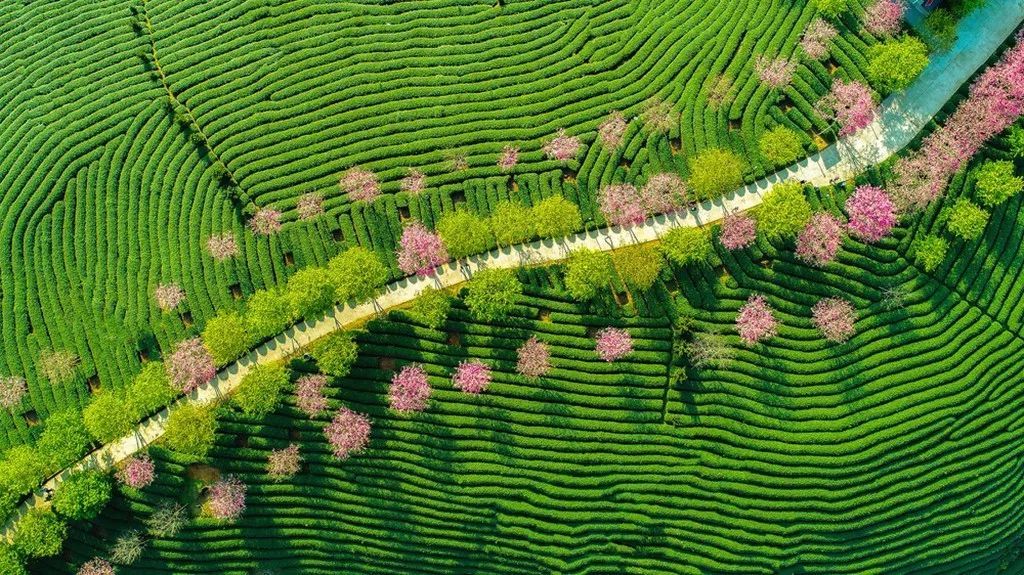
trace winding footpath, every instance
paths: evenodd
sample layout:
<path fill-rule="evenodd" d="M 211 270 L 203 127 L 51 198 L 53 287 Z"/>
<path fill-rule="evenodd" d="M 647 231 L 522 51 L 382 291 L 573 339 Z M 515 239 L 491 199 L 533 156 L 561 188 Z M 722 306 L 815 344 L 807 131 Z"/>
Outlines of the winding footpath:
<path fill-rule="evenodd" d="M 221 371 L 213 380 L 137 426 L 134 434 L 101 447 L 45 483 L 44 488 L 54 489 L 70 471 L 86 468 L 109 469 L 162 437 L 169 412 L 182 403 L 209 403 L 230 394 L 254 365 L 285 359 L 321 337 L 411 301 L 426 287 L 452 287 L 465 281 L 477 270 L 485 268 L 512 268 L 563 260 L 570 250 L 585 248 L 607 251 L 623 245 L 653 241 L 672 228 L 702 226 L 723 218 L 727 213 L 752 209 L 775 184 L 790 180 L 801 180 L 819 187 L 852 178 L 870 165 L 882 162 L 906 146 L 968 79 L 985 63 L 1024 20 L 1024 0 L 992 0 L 960 21 L 958 42 L 948 52 L 933 55 L 929 66 L 909 89 L 884 101 L 873 124 L 796 164 L 712 202 L 706 202 L 693 210 L 657 216 L 629 229 L 609 228 L 577 234 L 559 241 L 546 240 L 496 250 L 441 267 L 432 278 L 408 278 L 389 284 L 375 301 L 354 306 L 340 305 L 324 318 L 295 325 Z M 3 527 L 2 536 L 9 540 L 15 523 L 32 508 L 47 505 L 40 490 L 22 504 Z"/>

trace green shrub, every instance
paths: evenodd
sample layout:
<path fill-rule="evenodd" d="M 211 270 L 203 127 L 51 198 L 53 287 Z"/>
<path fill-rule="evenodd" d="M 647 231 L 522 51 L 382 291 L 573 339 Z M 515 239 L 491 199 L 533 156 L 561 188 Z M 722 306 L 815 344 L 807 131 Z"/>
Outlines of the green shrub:
<path fill-rule="evenodd" d="M 639 245 L 618 249 L 612 253 L 613 266 L 621 279 L 630 289 L 645 291 L 652 287 L 660 274 L 664 261 L 657 250 L 645 245 Z"/>
<path fill-rule="evenodd" d="M 335 288 L 335 296 L 338 301 L 345 302 L 352 300 L 359 302 L 367 301 L 375 296 L 386 284 L 389 277 L 387 269 L 376 254 L 365 248 L 357 246 L 349 249 L 331 259 L 328 265 L 328 270 L 331 281 Z"/>
<path fill-rule="evenodd" d="M 437 232 L 441 237 L 451 257 L 457 259 L 476 254 L 486 252 L 491 246 L 493 235 L 488 221 L 474 214 L 466 209 L 457 209 L 443 215 L 437 223 Z"/>
<path fill-rule="evenodd" d="M 135 411 L 129 404 L 127 396 L 124 392 L 104 389 L 95 395 L 83 411 L 83 418 L 85 426 L 92 438 L 102 443 L 108 443 L 127 435 L 132 431 L 137 421 L 135 417 Z"/>
<path fill-rule="evenodd" d="M 282 393 L 289 383 L 288 372 L 282 364 L 274 363 L 256 365 L 245 375 L 235 393 L 233 400 L 245 414 L 258 418 L 262 418 L 274 411 L 281 399 Z"/>
<path fill-rule="evenodd" d="M 111 486 L 109 478 L 103 473 L 93 470 L 74 472 L 61 482 L 53 498 L 54 509 L 63 516 L 73 520 L 86 520 L 95 518 L 100 513 L 111 497 Z"/>
<path fill-rule="evenodd" d="M 1024 128 L 1016 125 L 1010 127 L 1009 131 L 1006 138 L 1010 150 L 1014 157 L 1020 158 L 1024 156 Z"/>
<path fill-rule="evenodd" d="M 988 161 L 981 165 L 975 172 L 978 199 L 984 206 L 991 207 L 1001 204 L 1024 189 L 1024 178 L 1017 176 L 1013 162 L 1007 161 Z"/>
<path fill-rule="evenodd" d="M 935 10 L 925 18 L 924 23 L 926 29 L 928 33 L 928 39 L 935 50 L 948 50 L 955 44 L 957 37 L 957 18 L 948 10 L 944 8 L 940 8 Z"/>
<path fill-rule="evenodd" d="M 198 459 L 205 457 L 214 444 L 216 430 L 218 425 L 214 406 L 206 406 L 189 403 L 181 405 L 171 411 L 165 426 L 164 440 L 169 449 L 183 455 Z"/>
<path fill-rule="evenodd" d="M 491 216 L 491 227 L 498 245 L 514 245 L 526 242 L 536 235 L 536 227 L 531 209 L 521 203 L 504 200 L 497 204 Z"/>
<path fill-rule="evenodd" d="M 766 238 L 773 239 L 792 237 L 797 235 L 811 218 L 812 209 L 805 196 L 801 185 L 793 181 L 775 186 L 766 194 L 759 208 L 757 217 L 759 230 Z"/>
<path fill-rule="evenodd" d="M 566 262 L 565 286 L 569 294 L 576 300 L 585 301 L 593 299 L 601 289 L 608 286 L 612 279 L 611 257 L 606 253 L 583 248 L 573 251 Z"/>
<path fill-rule="evenodd" d="M 561 196 L 551 196 L 541 201 L 533 207 L 532 212 L 535 227 L 538 235 L 543 238 L 561 238 L 571 234 L 582 228 L 582 220 L 578 206 Z"/>
<path fill-rule="evenodd" d="M 82 414 L 72 407 L 63 411 L 52 414 L 47 418 L 44 429 L 37 443 L 37 451 L 40 457 L 54 470 L 63 468 L 79 460 L 87 451 L 92 439 L 83 421 Z"/>
<path fill-rule="evenodd" d="M 690 184 L 697 198 L 701 200 L 715 199 L 742 186 L 746 165 L 740 157 L 731 151 L 720 149 L 708 149 L 690 160 Z"/>
<path fill-rule="evenodd" d="M 815 0 L 818 11 L 828 18 L 833 20 L 837 19 L 849 10 L 849 0 Z"/>
<path fill-rule="evenodd" d="M 522 293 L 523 287 L 513 270 L 503 269 L 485 269 L 476 273 L 468 283 L 468 292 L 464 298 L 466 305 L 475 318 L 484 321 L 490 322 L 506 318 L 515 307 L 517 300 Z"/>
<path fill-rule="evenodd" d="M 436 289 L 428 286 L 417 295 L 408 311 L 412 319 L 432 329 L 437 329 L 445 322 L 451 307 L 451 298 L 445 291 Z"/>
<path fill-rule="evenodd" d="M 150 362 L 143 367 L 133 380 L 128 389 L 128 398 L 132 419 L 136 422 L 162 408 L 172 401 L 179 393 L 171 384 L 164 366 L 162 362 Z"/>
<path fill-rule="evenodd" d="M 873 86 L 880 91 L 887 93 L 903 90 L 909 86 L 913 81 L 928 66 L 928 47 L 920 40 L 911 36 L 904 36 L 897 39 L 891 39 L 872 47 L 869 51 L 869 61 L 866 71 Z"/>
<path fill-rule="evenodd" d="M 0 510 L 10 511 L 22 496 L 38 486 L 43 478 L 48 474 L 48 464 L 35 449 L 26 445 L 12 447 L 6 451 L 3 458 L 0 462 Z M 7 514 L 0 514 L 1 518 Z"/>
<path fill-rule="evenodd" d="M 240 314 L 234 311 L 228 310 L 218 313 L 208 320 L 201 337 L 204 345 L 209 352 L 216 365 L 223 366 L 238 358 L 248 350 L 250 344 L 250 340 L 245 330 L 245 325 Z"/>
<path fill-rule="evenodd" d="M 13 546 L 20 555 L 31 558 L 49 557 L 57 555 L 60 551 L 67 534 L 67 527 L 66 523 L 49 510 L 39 509 L 32 509 L 18 523 L 13 535 Z"/>
<path fill-rule="evenodd" d="M 12 546 L 4 543 L 0 543 L 0 575 L 29 575 L 24 562 Z"/>
<path fill-rule="evenodd" d="M 713 253 L 713 247 L 709 231 L 703 228 L 675 228 L 666 234 L 662 239 L 660 248 L 665 257 L 675 264 L 681 266 L 697 263 L 709 263 Z"/>
<path fill-rule="evenodd" d="M 917 264 L 921 265 L 926 272 L 930 272 L 937 268 L 945 257 L 948 247 L 948 241 L 941 237 L 936 235 L 929 235 L 915 241 L 913 245 L 914 259 Z"/>
<path fill-rule="evenodd" d="M 316 361 L 319 368 L 323 373 L 337 377 L 343 377 L 347 376 L 358 356 L 358 346 L 351 333 L 343 331 L 337 331 L 312 343 L 309 347 L 309 353 Z"/>
<path fill-rule="evenodd" d="M 315 319 L 325 314 L 334 305 L 336 289 L 327 270 L 313 267 L 300 270 L 289 279 L 286 290 L 286 297 L 291 307 L 293 316 L 309 320 Z"/>
<path fill-rule="evenodd" d="M 258 290 L 247 300 L 244 316 L 244 327 L 248 339 L 254 342 L 264 340 L 277 335 L 284 331 L 294 320 L 291 306 L 281 290 L 277 289 Z"/>
<path fill-rule="evenodd" d="M 969 200 L 960 197 L 949 210 L 947 222 L 947 228 L 954 236 L 967 241 L 978 239 L 982 234 L 989 218 L 989 213 Z"/>
<path fill-rule="evenodd" d="M 759 147 L 762 154 L 771 164 L 777 166 L 790 164 L 802 156 L 804 152 L 799 135 L 794 131 L 784 126 L 780 125 L 765 132 L 759 139 Z"/>

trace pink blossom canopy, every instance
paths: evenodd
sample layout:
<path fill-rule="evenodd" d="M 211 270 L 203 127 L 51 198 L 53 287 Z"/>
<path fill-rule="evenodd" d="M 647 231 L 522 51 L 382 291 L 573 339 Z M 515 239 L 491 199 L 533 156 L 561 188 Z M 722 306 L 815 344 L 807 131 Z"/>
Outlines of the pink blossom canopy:
<path fill-rule="evenodd" d="M 359 201 L 370 202 L 377 198 L 380 194 L 380 189 L 377 176 L 373 172 L 359 168 L 352 168 L 342 175 L 339 181 L 339 186 L 342 192 L 347 194 L 351 201 Z"/>
<path fill-rule="evenodd" d="M 400 187 L 401 191 L 414 195 L 417 195 L 425 189 L 426 178 L 424 173 L 414 169 L 409 171 L 408 175 L 401 180 Z"/>
<path fill-rule="evenodd" d="M 162 311 L 167 312 L 177 308 L 186 296 L 185 292 L 178 283 L 171 282 L 164 284 L 158 284 L 154 290 L 153 295 L 158 308 Z"/>
<path fill-rule="evenodd" d="M 339 459 L 344 460 L 353 454 L 362 452 L 369 443 L 371 428 L 371 423 L 368 417 L 342 406 L 329 425 L 325 427 L 324 433 L 332 449 L 334 456 Z"/>
<path fill-rule="evenodd" d="M 761 83 L 771 89 L 778 89 L 788 85 L 791 81 L 797 66 L 797 61 L 784 58 L 770 58 L 762 54 L 757 56 L 754 63 L 755 70 Z"/>
<path fill-rule="evenodd" d="M 207 240 L 206 247 L 208 253 L 215 261 L 224 261 L 238 255 L 239 249 L 235 237 L 231 232 L 225 232 L 223 233 L 210 236 Z"/>
<path fill-rule="evenodd" d="M 723 247 L 730 250 L 742 249 L 748 247 L 753 244 L 756 238 L 756 221 L 750 216 L 744 213 L 739 213 L 735 214 L 728 214 L 723 221 L 722 230 L 719 240 Z"/>
<path fill-rule="evenodd" d="M 155 466 L 152 460 L 147 456 L 143 455 L 129 458 L 117 473 L 116 476 L 119 482 L 129 487 L 136 489 L 141 489 L 151 484 L 155 478 Z"/>
<path fill-rule="evenodd" d="M 448 253 L 439 235 L 429 231 L 422 223 L 414 222 L 404 228 L 400 242 L 400 246 L 397 254 L 399 268 L 406 274 L 432 275 L 436 267 L 446 262 L 449 258 Z"/>
<path fill-rule="evenodd" d="M 669 172 L 653 174 L 639 192 L 641 204 L 648 214 L 658 214 L 674 211 L 684 204 L 686 200 L 687 187 L 685 181 L 677 174 Z"/>
<path fill-rule="evenodd" d="M 854 325 L 855 317 L 855 311 L 851 303 L 841 298 L 827 298 L 819 301 L 812 307 L 812 322 L 822 333 L 827 340 L 834 342 L 844 342 L 855 333 Z"/>
<path fill-rule="evenodd" d="M 213 379 L 216 374 L 216 369 L 212 357 L 198 337 L 178 342 L 165 364 L 165 369 L 172 384 L 185 393 L 189 393 L 203 384 Z"/>
<path fill-rule="evenodd" d="M 746 345 L 752 345 L 775 336 L 778 329 L 778 323 L 770 306 L 762 295 L 754 294 L 749 297 L 745 305 L 741 307 L 736 320 L 737 329 L 741 339 Z"/>
<path fill-rule="evenodd" d="M 814 266 L 823 267 L 834 259 L 842 243 L 844 228 L 843 223 L 833 215 L 823 212 L 818 212 L 813 215 L 802 232 L 798 235 L 796 253 L 799 258 Z"/>
<path fill-rule="evenodd" d="M 486 390 L 491 381 L 491 370 L 489 366 L 481 361 L 477 360 L 461 362 L 456 369 L 453 375 L 452 381 L 455 388 L 470 394 L 478 394 Z"/>
<path fill-rule="evenodd" d="M 647 214 L 643 206 L 637 189 L 629 184 L 614 184 L 603 186 L 597 195 L 601 213 L 611 225 L 624 227 L 641 224 L 645 221 Z"/>
<path fill-rule="evenodd" d="M 855 133 L 871 124 L 876 114 L 873 95 L 869 87 L 857 81 L 846 82 L 840 79 L 835 79 L 829 93 L 818 102 L 817 110 L 825 119 L 835 122 L 839 127 L 839 136 L 844 136 Z"/>
<path fill-rule="evenodd" d="M 426 373 L 421 364 L 413 364 L 404 367 L 393 376 L 388 397 L 391 408 L 401 413 L 420 411 L 426 409 L 431 390 Z"/>
<path fill-rule="evenodd" d="M 26 381 L 23 377 L 15 376 L 2 376 L 0 379 L 0 408 L 10 409 L 19 405 L 28 390 Z"/>
<path fill-rule="evenodd" d="M 311 374 L 299 378 L 296 382 L 296 404 L 298 408 L 310 417 L 314 417 L 326 411 L 328 407 L 328 403 L 323 391 L 328 382 L 328 378 L 324 375 L 320 374 Z"/>
<path fill-rule="evenodd" d="M 803 34 L 800 45 L 807 56 L 815 60 L 819 60 L 825 57 L 829 51 L 828 43 L 839 34 L 836 28 L 821 18 L 816 18 L 809 23 Z"/>
<path fill-rule="evenodd" d="M 901 27 L 906 6 L 902 0 L 878 0 L 867 9 L 864 16 L 864 27 L 870 34 L 891 36 L 899 32 Z"/>
<path fill-rule="evenodd" d="M 633 344 L 632 339 L 629 333 L 622 329 L 609 327 L 601 330 L 596 334 L 595 343 L 595 348 L 598 355 L 601 359 L 607 362 L 613 362 L 629 354 L 633 351 Z"/>
<path fill-rule="evenodd" d="M 300 454 L 300 447 L 296 444 L 292 444 L 285 448 L 273 450 L 268 457 L 267 472 L 270 477 L 275 480 L 281 480 L 295 475 L 300 471 L 302 458 Z"/>
<path fill-rule="evenodd" d="M 888 195 L 883 189 L 876 186 L 862 185 L 857 188 L 854 193 L 846 202 L 845 207 L 849 217 L 848 229 L 851 235 L 868 242 L 877 242 L 889 234 L 897 221 L 895 207 Z"/>
<path fill-rule="evenodd" d="M 247 486 L 234 476 L 230 476 L 215 483 L 210 489 L 207 503 L 210 513 L 214 518 L 231 521 L 238 519 L 246 509 L 246 498 Z"/>
<path fill-rule="evenodd" d="M 581 144 L 578 138 L 573 136 L 569 136 L 564 129 L 560 128 L 552 139 L 542 147 L 542 150 L 548 158 L 564 162 L 575 158 L 579 151 Z"/>
<path fill-rule="evenodd" d="M 517 354 L 518 359 L 516 368 L 518 373 L 530 379 L 536 379 L 546 374 L 551 369 L 550 360 L 550 352 L 547 344 L 538 340 L 536 336 L 532 336 L 518 349 Z"/>
<path fill-rule="evenodd" d="M 270 208 L 261 208 L 249 219 L 249 226 L 252 232 L 257 235 L 268 236 L 279 232 L 282 226 L 281 221 L 281 213 L 277 210 Z"/>
<path fill-rule="evenodd" d="M 314 218 L 324 213 L 324 200 L 322 195 L 314 192 L 304 194 L 300 197 L 297 203 L 296 210 L 301 220 L 308 220 Z"/>
<path fill-rule="evenodd" d="M 510 171 L 518 164 L 519 158 L 519 148 L 512 146 L 505 146 L 497 162 L 497 166 L 504 172 Z"/>
<path fill-rule="evenodd" d="M 115 575 L 116 571 L 112 564 L 106 560 L 98 557 L 92 559 L 81 566 L 77 572 L 77 575 Z"/>
<path fill-rule="evenodd" d="M 628 125 L 622 113 L 618 111 L 614 111 L 598 128 L 598 133 L 599 139 L 604 147 L 609 150 L 616 150 L 623 142 Z"/>

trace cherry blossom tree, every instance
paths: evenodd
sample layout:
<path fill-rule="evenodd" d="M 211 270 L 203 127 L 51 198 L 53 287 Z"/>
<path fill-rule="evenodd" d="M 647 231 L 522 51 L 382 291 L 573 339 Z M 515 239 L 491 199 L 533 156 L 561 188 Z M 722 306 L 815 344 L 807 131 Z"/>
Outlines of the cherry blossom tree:
<path fill-rule="evenodd" d="M 546 374 L 551 369 L 550 360 L 550 352 L 547 344 L 538 340 L 537 336 L 531 336 L 517 351 L 517 372 L 529 379 L 534 380 Z"/>
<path fill-rule="evenodd" d="M 669 172 L 653 174 L 639 192 L 641 204 L 648 214 L 654 214 L 665 213 L 677 210 L 681 206 L 685 204 L 687 197 L 687 186 L 684 180 L 677 174 Z"/>
<path fill-rule="evenodd" d="M 234 234 L 230 232 L 224 232 L 210 236 L 207 240 L 206 245 L 207 252 L 214 260 L 219 262 L 227 260 L 235 256 L 240 252 Z"/>
<path fill-rule="evenodd" d="M 325 427 L 324 433 L 332 449 L 334 456 L 339 459 L 344 460 L 354 454 L 362 452 L 369 443 L 371 428 L 371 422 L 367 416 L 353 411 L 343 406 L 337 413 L 329 425 Z"/>
<path fill-rule="evenodd" d="M 371 202 L 380 195 L 380 188 L 377 176 L 371 171 L 356 167 L 354 167 L 345 172 L 339 179 L 339 186 L 342 192 L 348 195 L 349 199 L 353 201 L 358 201 Z"/>
<path fill-rule="evenodd" d="M 267 472 L 269 477 L 275 481 L 281 481 L 294 476 L 300 471 L 302 458 L 300 454 L 300 447 L 296 444 L 292 444 L 285 448 L 273 450 L 268 457 Z"/>
<path fill-rule="evenodd" d="M 839 343 L 844 342 L 855 333 L 854 324 L 856 317 L 853 305 L 845 299 L 839 298 L 827 298 L 819 301 L 812 307 L 812 322 L 828 341 Z"/>
<path fill-rule="evenodd" d="M 519 148 L 512 146 L 505 146 L 497 161 L 497 165 L 501 170 L 503 172 L 508 172 L 514 169 L 519 161 Z"/>
<path fill-rule="evenodd" d="M 314 192 L 309 192 L 301 196 L 298 201 L 296 206 L 296 210 L 301 220 L 308 220 L 316 217 L 324 213 L 324 199 L 321 194 Z"/>
<path fill-rule="evenodd" d="M 421 411 L 427 407 L 429 397 L 432 391 L 428 381 L 426 372 L 421 364 L 412 364 L 404 367 L 393 376 L 388 397 L 391 408 L 401 413 Z"/>
<path fill-rule="evenodd" d="M 618 111 L 613 111 L 606 120 L 599 125 L 598 130 L 598 137 L 604 147 L 610 151 L 617 149 L 622 145 L 625 134 L 628 128 L 628 124 L 622 113 Z"/>
<path fill-rule="evenodd" d="M 141 455 L 129 458 L 117 472 L 116 477 L 120 483 L 134 489 L 141 489 L 151 484 L 155 478 L 155 466 L 152 460 L 147 456 Z"/>
<path fill-rule="evenodd" d="M 432 275 L 436 267 L 446 262 L 449 258 L 447 251 L 439 235 L 430 231 L 421 222 L 414 222 L 404 228 L 397 254 L 399 267 L 405 274 Z"/>
<path fill-rule="evenodd" d="M 26 394 L 28 390 L 25 378 L 17 376 L 2 376 L 0 379 L 0 408 L 11 409 L 19 405 Z"/>
<path fill-rule="evenodd" d="M 655 134 L 666 134 L 676 127 L 678 121 L 678 117 L 669 102 L 657 98 L 653 98 L 645 103 L 640 115 L 641 121 L 644 128 L 648 131 Z"/>
<path fill-rule="evenodd" d="M 246 498 L 247 486 L 235 476 L 229 476 L 218 481 L 211 486 L 207 503 L 207 507 L 211 516 L 217 519 L 233 521 L 239 518 L 246 508 Z"/>
<path fill-rule="evenodd" d="M 779 89 L 787 85 L 791 82 L 797 66 L 797 61 L 784 58 L 771 58 L 763 54 L 756 56 L 754 63 L 755 71 L 762 84 L 773 90 Z"/>
<path fill-rule="evenodd" d="M 478 394 L 486 390 L 491 381 L 491 370 L 488 365 L 479 360 L 460 362 L 452 377 L 453 387 L 469 394 Z"/>
<path fill-rule="evenodd" d="M 625 330 L 617 328 L 609 327 L 597 332 L 595 339 L 595 348 L 598 355 L 601 359 L 607 362 L 612 362 L 622 358 L 629 354 L 633 351 L 633 342 L 629 333 Z"/>
<path fill-rule="evenodd" d="M 809 23 L 802 36 L 800 45 L 806 55 L 815 60 L 820 60 L 827 56 L 829 51 L 829 42 L 839 34 L 836 28 L 822 18 L 816 18 Z"/>
<path fill-rule="evenodd" d="M 216 368 L 212 357 L 200 339 L 196 337 L 179 342 L 165 362 L 165 369 L 172 384 L 186 394 L 213 379 L 216 374 Z"/>
<path fill-rule="evenodd" d="M 775 336 L 778 329 L 778 323 L 771 308 L 762 294 L 752 294 L 741 308 L 736 320 L 736 326 L 742 341 L 748 345 L 752 345 Z"/>
<path fill-rule="evenodd" d="M 845 209 L 849 216 L 849 222 L 847 227 L 851 235 L 868 242 L 877 242 L 889 234 L 897 221 L 895 207 L 888 195 L 882 188 L 870 185 L 863 185 L 858 187 L 845 203 Z"/>
<path fill-rule="evenodd" d="M 420 194 L 425 188 L 426 178 L 424 173 L 415 169 L 410 169 L 408 175 L 401 180 L 400 185 L 401 191 L 414 195 Z"/>
<path fill-rule="evenodd" d="M 320 374 L 311 374 L 299 378 L 296 382 L 296 403 L 298 408 L 312 418 L 324 412 L 328 409 L 328 403 L 323 391 L 328 382 L 327 376 Z"/>
<path fill-rule="evenodd" d="M 270 208 L 259 208 L 249 221 L 249 225 L 250 229 L 254 234 L 264 236 L 272 235 L 279 232 L 282 226 L 281 221 L 281 213 L 277 210 Z"/>
<path fill-rule="evenodd" d="M 161 311 L 166 312 L 172 311 L 179 306 L 186 296 L 185 291 L 176 282 L 172 282 L 164 284 L 159 284 L 154 288 L 153 296 L 156 304 Z"/>
<path fill-rule="evenodd" d="M 624 227 L 641 224 L 646 218 L 647 214 L 641 202 L 638 190 L 630 184 L 613 184 L 602 187 L 598 194 L 598 200 L 601 213 L 610 224 Z"/>
<path fill-rule="evenodd" d="M 576 137 L 568 135 L 563 127 L 556 131 L 555 136 L 542 147 L 542 150 L 548 158 L 564 162 L 574 159 L 577 155 L 581 146 L 580 140 Z"/>
<path fill-rule="evenodd" d="M 733 250 L 742 249 L 748 247 L 753 244 L 756 238 L 756 220 L 752 217 L 744 213 L 730 213 L 724 218 L 722 226 L 722 231 L 719 237 L 719 241 L 725 249 Z"/>
<path fill-rule="evenodd" d="M 840 79 L 835 79 L 829 92 L 816 105 L 817 112 L 824 118 L 830 122 L 834 122 L 839 128 L 838 136 L 842 137 L 856 132 L 870 125 L 876 115 L 874 98 L 870 88 L 862 83 L 855 81 L 847 82 Z"/>
<path fill-rule="evenodd" d="M 796 253 L 799 258 L 812 265 L 822 267 L 833 261 L 842 242 L 844 229 L 843 223 L 833 215 L 823 212 L 818 212 L 813 215 L 802 232 L 798 236 L 796 244 Z"/>
<path fill-rule="evenodd" d="M 906 5 L 902 0 L 878 0 L 868 8 L 864 15 L 864 25 L 866 30 L 874 35 L 892 36 L 899 32 L 902 24 Z"/>
<path fill-rule="evenodd" d="M 77 572 L 77 575 L 115 575 L 116 571 L 111 563 L 104 559 L 96 557 L 92 559 L 81 566 Z"/>

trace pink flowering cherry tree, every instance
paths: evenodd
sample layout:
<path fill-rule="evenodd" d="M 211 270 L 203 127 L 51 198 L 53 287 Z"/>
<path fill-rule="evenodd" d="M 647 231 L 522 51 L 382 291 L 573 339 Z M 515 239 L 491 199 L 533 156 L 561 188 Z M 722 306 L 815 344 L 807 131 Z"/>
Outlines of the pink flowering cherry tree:
<path fill-rule="evenodd" d="M 129 458 L 117 472 L 116 477 L 120 483 L 134 489 L 142 489 L 150 485 L 155 480 L 155 466 L 152 460 L 146 455 L 140 455 Z"/>
<path fill-rule="evenodd" d="M 221 262 L 236 256 L 240 252 L 234 235 L 230 232 L 224 232 L 222 233 L 213 235 L 208 238 L 206 244 L 206 252 L 216 261 Z"/>
<path fill-rule="evenodd" d="M 551 369 L 550 358 L 550 351 L 547 344 L 538 340 L 537 336 L 531 336 L 517 351 L 517 364 L 516 368 L 517 372 L 531 380 L 535 380 L 545 375 Z"/>
<path fill-rule="evenodd" d="M 77 575 L 117 575 L 114 566 L 108 561 L 102 558 L 96 557 L 85 563 L 81 566 L 77 572 Z"/>
<path fill-rule="evenodd" d="M 846 82 L 840 79 L 835 79 L 830 90 L 816 105 L 817 112 L 826 120 L 837 125 L 839 129 L 838 133 L 840 137 L 852 134 L 868 126 L 875 118 L 876 111 L 873 93 L 870 88 L 862 83 L 855 81 Z"/>
<path fill-rule="evenodd" d="M 285 448 L 273 450 L 268 457 L 267 470 L 268 476 L 275 481 L 281 481 L 294 476 L 300 471 L 302 458 L 300 452 L 300 447 L 296 444 L 292 444 Z"/>
<path fill-rule="evenodd" d="M 835 259 L 842 242 L 844 231 L 844 225 L 839 219 L 829 213 L 816 212 L 798 236 L 796 244 L 796 254 L 801 260 L 818 267 L 823 267 Z"/>
<path fill-rule="evenodd" d="M 628 124 L 622 113 L 618 111 L 613 111 L 608 118 L 601 123 L 598 128 L 598 137 L 604 147 L 610 151 L 617 149 L 622 145 L 625 134 L 628 128 Z"/>
<path fill-rule="evenodd" d="M 406 177 L 403 178 L 400 183 L 400 187 L 401 191 L 414 195 L 418 195 L 425 189 L 426 177 L 423 172 L 415 169 L 411 169 Z"/>
<path fill-rule="evenodd" d="M 836 28 L 822 18 L 816 18 L 809 23 L 802 36 L 800 43 L 801 48 L 808 57 L 814 60 L 820 60 L 826 57 L 829 52 L 829 42 L 837 36 L 838 32 Z"/>
<path fill-rule="evenodd" d="M 314 192 L 309 192 L 301 196 L 297 202 L 296 210 L 301 220 L 308 220 L 316 217 L 324 213 L 324 200 L 321 194 Z"/>
<path fill-rule="evenodd" d="M 755 71 L 761 83 L 771 89 L 776 90 L 788 85 L 791 82 L 797 66 L 797 61 L 784 58 L 771 58 L 762 54 L 756 57 L 754 63 Z"/>
<path fill-rule="evenodd" d="M 185 291 L 175 282 L 158 284 L 154 289 L 153 296 L 156 304 L 159 309 L 164 312 L 168 312 L 173 310 L 179 306 L 186 296 Z"/>
<path fill-rule="evenodd" d="M 771 308 L 762 294 L 752 294 L 740 309 L 736 321 L 736 326 L 741 339 L 746 345 L 753 345 L 777 335 L 778 323 Z"/>
<path fill-rule="evenodd" d="M 502 172 L 508 172 L 514 169 L 519 161 L 519 148 L 512 146 L 505 146 L 497 161 L 497 165 Z"/>
<path fill-rule="evenodd" d="M 328 402 L 324 393 L 324 389 L 328 382 L 327 376 L 320 374 L 311 374 L 302 377 L 297 380 L 295 386 L 296 400 L 296 404 L 298 408 L 311 418 L 315 417 L 328 410 Z"/>
<path fill-rule="evenodd" d="M 352 454 L 356 454 L 365 450 L 369 443 L 371 428 L 371 421 L 367 416 L 353 411 L 343 406 L 336 414 L 332 421 L 324 430 L 324 434 L 336 458 L 342 460 L 348 459 Z"/>
<path fill-rule="evenodd" d="M 827 298 L 819 301 L 812 307 L 812 322 L 828 341 L 839 343 L 847 341 L 855 332 L 854 325 L 856 317 L 853 305 L 847 300 L 840 298 Z"/>
<path fill-rule="evenodd" d="M 640 190 L 639 194 L 641 203 L 648 215 L 665 213 L 675 211 L 685 204 L 687 199 L 687 186 L 685 181 L 677 174 L 669 172 L 663 172 L 652 175 Z"/>
<path fill-rule="evenodd" d="M 633 351 L 633 342 L 629 333 L 625 330 L 617 328 L 609 327 L 597 332 L 595 339 L 595 349 L 599 357 L 606 362 L 612 362 L 622 358 L 629 354 Z"/>
<path fill-rule="evenodd" d="M 437 266 L 444 264 L 449 258 L 447 250 L 439 235 L 430 231 L 421 222 L 414 222 L 404 228 L 397 254 L 399 268 L 406 274 L 429 275 L 433 274 Z"/>
<path fill-rule="evenodd" d="M 453 387 L 467 393 L 475 395 L 481 393 L 486 390 L 490 383 L 492 378 L 490 367 L 486 364 L 479 360 L 461 362 L 456 369 L 452 377 Z"/>
<path fill-rule="evenodd" d="M 845 203 L 845 209 L 849 216 L 847 228 L 853 237 L 869 242 L 877 242 L 888 235 L 896 224 L 897 220 L 895 205 L 885 191 L 880 187 L 869 185 L 863 185 L 858 187 Z"/>
<path fill-rule="evenodd" d="M 876 0 L 865 12 L 863 21 L 865 29 L 873 35 L 891 36 L 897 34 L 901 28 L 906 7 L 905 3 L 901 0 Z"/>
<path fill-rule="evenodd" d="M 165 369 L 172 384 L 186 394 L 213 379 L 216 374 L 216 368 L 212 357 L 200 339 L 196 337 L 179 342 L 166 360 Z"/>
<path fill-rule="evenodd" d="M 613 184 L 602 187 L 598 194 L 599 209 L 609 223 L 616 226 L 626 227 L 640 224 L 644 222 L 647 216 L 638 191 L 635 187 L 629 184 Z"/>
<path fill-rule="evenodd" d="M 11 409 L 20 405 L 28 390 L 26 381 L 23 377 L 17 376 L 2 376 L 0 379 L 0 408 Z"/>
<path fill-rule="evenodd" d="M 251 231 L 256 235 L 267 236 L 278 233 L 281 229 L 281 213 L 277 210 L 270 208 L 259 208 L 249 221 L 249 226 Z"/>
<path fill-rule="evenodd" d="M 744 213 L 730 213 L 724 218 L 722 226 L 722 231 L 719 237 L 719 241 L 723 247 L 730 250 L 734 250 L 746 248 L 753 244 L 756 239 L 756 220 L 752 217 Z"/>
<path fill-rule="evenodd" d="M 207 507 L 211 516 L 217 519 L 228 521 L 238 520 L 246 508 L 246 499 L 247 487 L 241 480 L 233 476 L 229 476 L 216 482 L 210 487 Z"/>
<path fill-rule="evenodd" d="M 563 128 L 560 128 L 552 139 L 542 146 L 542 150 L 549 159 L 565 162 L 573 159 L 578 155 L 581 145 L 580 141 L 577 137 L 569 136 Z"/>
<path fill-rule="evenodd" d="M 391 408 L 400 413 L 408 413 L 421 411 L 426 408 L 432 391 L 428 381 L 427 375 L 422 365 L 418 364 L 413 364 L 404 367 L 393 376 L 389 391 L 388 397 Z"/>
<path fill-rule="evenodd" d="M 371 171 L 356 167 L 348 170 L 339 178 L 339 187 L 343 193 L 347 194 L 352 201 L 358 201 L 371 202 L 380 195 L 380 188 L 377 176 Z"/>

